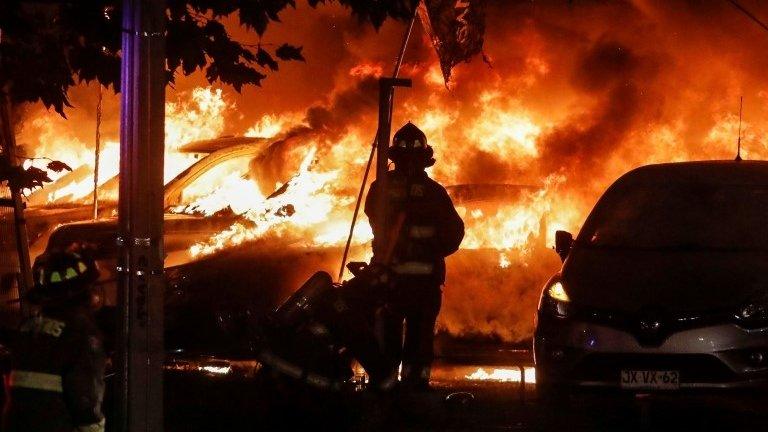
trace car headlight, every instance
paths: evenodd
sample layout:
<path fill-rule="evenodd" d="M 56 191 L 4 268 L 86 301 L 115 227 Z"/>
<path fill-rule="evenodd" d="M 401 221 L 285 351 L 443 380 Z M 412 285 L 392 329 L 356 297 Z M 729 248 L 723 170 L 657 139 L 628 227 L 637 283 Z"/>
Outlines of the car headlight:
<path fill-rule="evenodd" d="M 768 298 L 762 298 L 762 299 L 751 301 L 742 306 L 737 312 L 735 316 L 740 326 L 747 328 L 757 328 L 768 327 Z"/>
<path fill-rule="evenodd" d="M 563 283 L 559 281 L 555 281 L 547 286 L 542 297 L 542 311 L 559 318 L 565 318 L 569 315 L 570 303 L 570 299 Z"/>

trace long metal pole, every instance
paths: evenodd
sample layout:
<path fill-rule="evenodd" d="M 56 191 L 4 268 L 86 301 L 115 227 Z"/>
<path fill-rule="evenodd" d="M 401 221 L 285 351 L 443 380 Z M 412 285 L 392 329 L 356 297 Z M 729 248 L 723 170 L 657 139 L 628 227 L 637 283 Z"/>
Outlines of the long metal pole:
<path fill-rule="evenodd" d="M 350 248 L 363 197 L 374 156 L 376 153 L 379 131 L 377 130 L 376 136 L 371 145 L 371 149 L 356 203 L 341 263 L 337 281 L 342 282 Z M 399 53 L 398 54 L 392 76 L 397 79 L 402 64 L 417 14 L 415 11 L 410 20 L 405 32 Z M 391 120 L 392 113 L 391 104 L 393 93 L 390 96 L 389 124 Z"/>
<path fill-rule="evenodd" d="M 386 102 L 387 106 L 386 113 L 386 117 L 381 116 L 384 114 L 380 111 L 379 125 L 377 135 L 377 149 L 378 153 L 377 160 L 376 180 L 385 180 L 384 174 L 387 172 L 388 166 L 387 149 L 389 145 L 391 124 L 393 109 L 394 87 L 390 86 L 386 96 Z M 397 80 L 403 59 L 417 14 L 416 9 L 414 11 L 405 34 L 395 67 L 392 78 Z"/>
<path fill-rule="evenodd" d="M 163 188 L 165 69 L 165 2 L 161 0 L 123 0 L 123 25 L 121 87 L 120 174 L 118 233 L 119 258 L 118 269 L 120 312 L 121 310 L 118 407 L 120 423 L 116 429 L 122 432 L 162 432 L 163 422 L 163 389 L 162 382 L 163 348 Z"/>

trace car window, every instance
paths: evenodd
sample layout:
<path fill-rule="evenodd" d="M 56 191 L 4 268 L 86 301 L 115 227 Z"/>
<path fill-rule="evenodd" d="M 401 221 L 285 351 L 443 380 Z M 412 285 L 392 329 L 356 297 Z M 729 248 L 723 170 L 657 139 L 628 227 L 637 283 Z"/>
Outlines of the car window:
<path fill-rule="evenodd" d="M 720 249 L 765 249 L 768 236 L 768 224 L 765 219 L 768 214 L 768 186 L 750 185 L 689 184 L 636 184 L 610 191 L 597 205 L 588 225 L 579 237 L 580 243 L 593 246 L 639 248 Z"/>
<path fill-rule="evenodd" d="M 179 204 L 172 211 L 176 213 L 201 213 L 211 214 L 224 209 L 237 200 L 238 195 L 252 191 L 258 191 L 258 186 L 249 167 L 253 158 L 252 154 L 228 159 L 214 165 L 201 175 L 182 188 Z"/>

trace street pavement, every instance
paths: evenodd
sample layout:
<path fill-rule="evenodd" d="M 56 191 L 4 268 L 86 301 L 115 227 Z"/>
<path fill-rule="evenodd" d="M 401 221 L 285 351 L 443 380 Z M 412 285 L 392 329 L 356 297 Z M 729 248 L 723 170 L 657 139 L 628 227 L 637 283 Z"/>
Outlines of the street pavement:
<path fill-rule="evenodd" d="M 440 369 L 453 367 L 439 364 L 435 374 L 444 378 L 434 381 L 431 392 L 396 392 L 384 395 L 363 391 L 351 391 L 335 393 L 320 392 L 283 382 L 254 382 L 245 390 L 213 391 L 204 389 L 196 392 L 187 385 L 184 389 L 169 388 L 166 428 L 168 432 L 301 430 L 312 431 L 513 431 L 601 432 L 610 431 L 768 431 L 768 405 L 754 395 L 693 397 L 684 395 L 590 396 L 572 398 L 562 406 L 547 406 L 537 399 L 534 385 L 528 384 L 522 394 L 518 382 L 469 381 L 450 372 L 441 374 Z M 199 406 L 174 403 L 174 392 L 196 393 Z"/>

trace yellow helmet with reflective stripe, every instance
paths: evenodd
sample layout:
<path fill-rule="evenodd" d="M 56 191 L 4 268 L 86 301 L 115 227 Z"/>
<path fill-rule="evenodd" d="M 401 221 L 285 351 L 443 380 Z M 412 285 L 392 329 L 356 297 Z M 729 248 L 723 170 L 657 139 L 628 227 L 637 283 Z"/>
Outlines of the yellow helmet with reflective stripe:
<path fill-rule="evenodd" d="M 94 260 L 87 255 L 68 251 L 55 251 L 44 254 L 37 259 L 33 268 L 34 287 L 27 297 L 32 301 L 41 302 L 60 299 L 66 299 L 81 293 L 92 285 L 99 278 L 99 272 Z"/>

